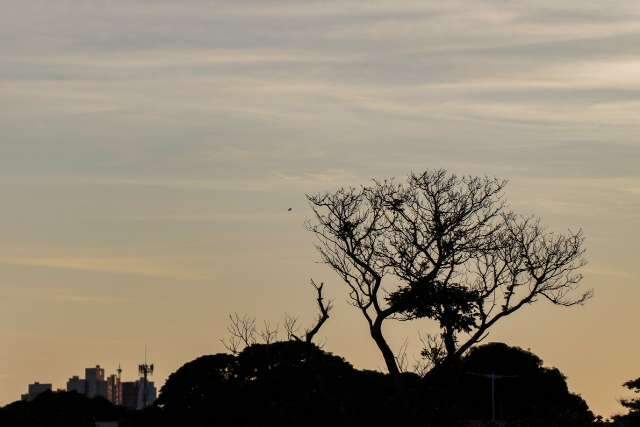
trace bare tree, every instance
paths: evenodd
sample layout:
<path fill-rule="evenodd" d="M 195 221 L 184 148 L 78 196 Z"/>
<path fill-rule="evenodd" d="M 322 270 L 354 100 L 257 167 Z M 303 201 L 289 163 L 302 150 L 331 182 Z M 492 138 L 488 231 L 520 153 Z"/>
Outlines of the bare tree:
<path fill-rule="evenodd" d="M 240 353 L 243 349 L 259 342 L 266 344 L 270 344 L 279 340 L 280 332 L 279 325 L 272 326 L 269 321 L 264 321 L 261 329 L 258 329 L 255 318 L 244 315 L 241 317 L 238 313 L 229 315 L 229 323 L 227 327 L 228 338 L 220 340 L 225 348 L 232 354 L 236 355 Z"/>
<path fill-rule="evenodd" d="M 295 317 L 288 315 L 290 314 L 285 314 L 283 322 L 283 326 L 285 334 L 287 340 L 294 340 L 298 333 L 299 328 L 298 325 L 298 319 Z"/>
<path fill-rule="evenodd" d="M 237 355 L 245 348 L 259 342 L 266 344 L 270 344 L 279 340 L 280 336 L 281 330 L 277 323 L 274 327 L 269 321 L 264 321 L 262 329 L 258 330 L 255 318 L 244 315 L 241 317 L 238 313 L 229 315 L 229 323 L 227 327 L 228 337 L 220 340 L 225 348 L 232 354 Z M 311 279 L 310 283 L 316 292 L 316 302 L 318 307 L 319 313 L 315 323 L 307 330 L 306 329 L 302 338 L 298 336 L 298 319 L 285 313 L 283 323 L 283 328 L 286 340 L 290 340 L 303 341 L 311 343 L 316 335 L 329 318 L 333 305 L 332 301 L 325 302 L 323 293 L 324 283 L 318 283 Z"/>
<path fill-rule="evenodd" d="M 279 336 L 279 326 L 277 323 L 274 328 L 268 321 L 263 321 L 263 328 L 259 332 L 259 336 L 261 337 L 263 344 L 270 344 L 278 340 Z"/>
<path fill-rule="evenodd" d="M 229 314 L 229 324 L 227 327 L 227 331 L 229 335 L 227 339 L 221 339 L 223 346 L 232 354 L 239 354 L 244 348 L 256 343 L 256 337 L 258 333 L 256 327 L 256 319 L 245 315 L 241 316 L 237 313 Z"/>
<path fill-rule="evenodd" d="M 399 374 L 398 362 L 382 333 L 383 322 L 390 318 L 405 320 L 427 318 L 435 321 L 440 329 L 439 343 L 432 337 L 422 353 L 436 363 L 459 357 L 472 346 L 481 341 L 496 322 L 540 298 L 562 306 L 582 305 L 592 294 L 574 292 L 581 279 L 577 270 L 584 265 L 582 232 L 563 234 L 546 233 L 537 219 L 520 217 L 510 212 L 503 200 L 504 181 L 486 177 L 461 177 L 438 170 L 410 175 L 405 184 L 391 181 L 376 181 L 359 189 L 350 188 L 328 193 L 307 196 L 315 215 L 315 221 L 308 226 L 318 237 L 318 248 L 323 260 L 339 274 L 348 287 L 350 300 L 360 311 L 369 325 L 370 333 L 381 352 L 390 374 Z"/>

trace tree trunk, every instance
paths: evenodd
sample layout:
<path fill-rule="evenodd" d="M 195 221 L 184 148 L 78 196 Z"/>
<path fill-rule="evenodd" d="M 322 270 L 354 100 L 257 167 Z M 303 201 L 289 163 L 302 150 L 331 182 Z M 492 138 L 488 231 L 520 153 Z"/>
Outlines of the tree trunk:
<path fill-rule="evenodd" d="M 453 359 L 457 352 L 456 340 L 455 337 L 455 333 L 450 327 L 445 327 L 444 333 L 442 335 L 445 346 L 445 349 L 447 353 L 447 359 Z"/>
<path fill-rule="evenodd" d="M 370 328 L 370 332 L 373 339 L 381 352 L 385 362 L 389 374 L 393 377 L 398 377 L 400 373 L 399 369 L 397 365 L 396 359 L 394 354 L 387 342 L 382 333 L 382 319 L 377 319 Z"/>

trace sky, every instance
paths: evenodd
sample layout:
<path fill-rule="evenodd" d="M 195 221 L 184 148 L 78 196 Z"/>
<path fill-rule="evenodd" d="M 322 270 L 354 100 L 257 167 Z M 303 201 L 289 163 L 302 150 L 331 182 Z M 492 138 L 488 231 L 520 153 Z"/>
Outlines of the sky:
<path fill-rule="evenodd" d="M 622 383 L 640 375 L 640 342 L 635 331 L 640 290 L 640 140 L 640 3 L 632 1 L 555 0 L 551 1 L 269 0 L 218 1 L 120 0 L 1 0 L 0 32 L 0 340 L 0 405 L 17 399 L 34 380 L 64 387 L 67 378 L 99 363 L 111 374 L 122 363 L 124 377 L 132 380 L 148 346 L 158 385 L 182 364 L 198 356 L 222 351 L 228 313 L 243 312 L 274 324 L 287 312 L 309 325 L 316 316 L 310 278 L 326 282 L 326 293 L 337 305 L 319 338 L 325 349 L 345 357 L 359 368 L 383 369 L 384 363 L 368 336 L 364 320 L 348 305 L 345 287 L 315 253 L 313 236 L 303 226 L 312 215 L 304 194 L 440 167 L 461 174 L 496 176 L 510 180 L 505 193 L 515 211 L 541 216 L 550 230 L 584 229 L 588 259 L 583 286 L 596 294 L 583 308 L 563 309 L 542 302 L 526 308 L 495 328 L 488 339 L 528 348 L 566 375 L 571 390 L 583 396 L 594 412 L 607 416 L 621 411 Z M 418 355 L 418 332 L 429 332 L 433 325 L 390 324 L 385 330 L 396 350 L 406 341 L 411 358 Z"/>

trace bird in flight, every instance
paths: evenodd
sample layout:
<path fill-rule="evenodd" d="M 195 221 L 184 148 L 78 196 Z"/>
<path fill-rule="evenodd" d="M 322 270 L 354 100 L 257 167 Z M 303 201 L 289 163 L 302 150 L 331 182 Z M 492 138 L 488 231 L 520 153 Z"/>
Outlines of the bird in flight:
<path fill-rule="evenodd" d="M 288 208 L 288 211 L 291 212 L 292 210 L 292 208 Z"/>

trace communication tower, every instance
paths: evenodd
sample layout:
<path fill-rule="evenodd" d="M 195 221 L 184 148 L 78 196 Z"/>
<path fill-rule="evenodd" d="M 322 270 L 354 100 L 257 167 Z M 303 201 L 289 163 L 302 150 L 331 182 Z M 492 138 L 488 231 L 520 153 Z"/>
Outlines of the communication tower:
<path fill-rule="evenodd" d="M 148 376 L 152 375 L 154 371 L 154 365 L 147 362 L 147 349 L 145 345 L 145 362 L 137 367 L 141 376 L 142 386 L 142 408 L 146 408 L 147 404 L 148 380 Z"/>

